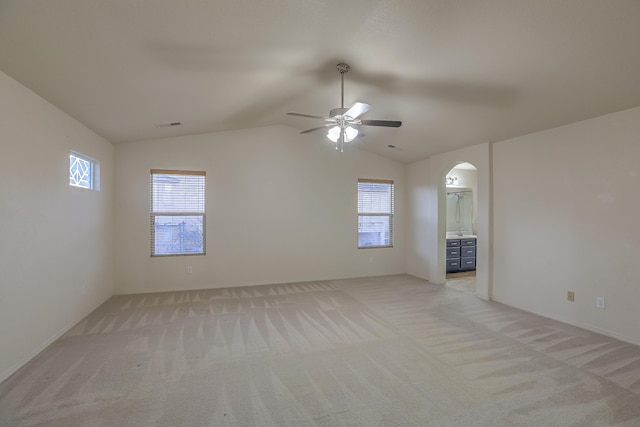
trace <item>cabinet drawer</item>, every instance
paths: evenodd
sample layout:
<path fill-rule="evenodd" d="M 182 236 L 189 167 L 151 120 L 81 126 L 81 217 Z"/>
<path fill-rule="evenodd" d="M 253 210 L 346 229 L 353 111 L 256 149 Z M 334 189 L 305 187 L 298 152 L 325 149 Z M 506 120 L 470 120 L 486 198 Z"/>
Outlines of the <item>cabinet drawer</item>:
<path fill-rule="evenodd" d="M 461 242 L 460 239 L 447 239 L 447 247 L 459 247 Z"/>
<path fill-rule="evenodd" d="M 452 248 L 448 247 L 446 251 L 446 258 L 448 259 L 455 258 L 459 258 L 460 256 L 460 248 L 456 248 L 454 247 Z"/>
<path fill-rule="evenodd" d="M 476 247 L 474 246 L 463 246 L 460 250 L 460 256 L 463 257 L 468 257 L 475 258 L 476 256 Z"/>
<path fill-rule="evenodd" d="M 470 238 L 472 239 L 462 239 L 460 245 L 463 246 L 476 246 L 476 239 L 474 238 Z"/>
<path fill-rule="evenodd" d="M 459 259 L 454 259 L 456 260 L 447 260 L 446 263 L 446 270 L 447 272 L 458 271 L 460 270 L 460 263 Z"/>
<path fill-rule="evenodd" d="M 463 270 L 475 270 L 476 266 L 476 259 L 474 258 L 461 258 L 460 261 L 460 268 Z"/>

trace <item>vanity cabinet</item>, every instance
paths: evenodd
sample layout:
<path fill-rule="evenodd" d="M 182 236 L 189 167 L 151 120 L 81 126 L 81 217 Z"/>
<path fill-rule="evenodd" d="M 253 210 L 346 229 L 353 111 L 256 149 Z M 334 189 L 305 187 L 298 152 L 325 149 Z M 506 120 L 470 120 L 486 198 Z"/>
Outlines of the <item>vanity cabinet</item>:
<path fill-rule="evenodd" d="M 472 271 L 476 269 L 476 238 L 455 238 L 453 239 L 447 239 L 446 256 L 446 272 Z"/>

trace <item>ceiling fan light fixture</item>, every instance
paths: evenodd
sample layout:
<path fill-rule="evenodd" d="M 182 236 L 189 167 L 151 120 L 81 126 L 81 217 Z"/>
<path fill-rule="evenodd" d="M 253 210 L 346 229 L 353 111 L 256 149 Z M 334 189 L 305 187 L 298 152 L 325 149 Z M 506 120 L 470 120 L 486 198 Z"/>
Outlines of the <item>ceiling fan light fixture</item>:
<path fill-rule="evenodd" d="M 341 129 L 338 125 L 331 127 L 328 131 L 327 136 L 331 141 L 336 142 L 337 142 L 340 137 Z"/>
<path fill-rule="evenodd" d="M 349 142 L 356 138 L 359 132 L 356 128 L 349 126 L 345 128 L 345 142 Z"/>
<path fill-rule="evenodd" d="M 350 67 L 346 64 L 340 63 L 337 68 L 341 76 L 341 107 L 330 110 L 329 117 L 324 117 L 298 113 L 286 113 L 289 115 L 321 119 L 325 120 L 325 125 L 301 131 L 300 133 L 306 133 L 313 132 L 328 127 L 327 138 L 336 144 L 336 150 L 343 151 L 344 144 L 353 141 L 359 134 L 358 128 L 353 126 L 365 126 L 398 127 L 403 123 L 399 121 L 379 120 L 362 120 L 360 117 L 365 114 L 371 109 L 371 105 L 361 102 L 356 102 L 349 108 L 344 108 L 344 74 L 349 71 Z"/>
<path fill-rule="evenodd" d="M 350 142 L 357 137 L 358 133 L 359 133 L 357 129 L 351 126 L 342 127 L 338 125 L 332 127 L 328 130 L 327 137 L 332 141 L 337 143 L 339 140 L 342 133 L 343 138 L 343 142 Z"/>

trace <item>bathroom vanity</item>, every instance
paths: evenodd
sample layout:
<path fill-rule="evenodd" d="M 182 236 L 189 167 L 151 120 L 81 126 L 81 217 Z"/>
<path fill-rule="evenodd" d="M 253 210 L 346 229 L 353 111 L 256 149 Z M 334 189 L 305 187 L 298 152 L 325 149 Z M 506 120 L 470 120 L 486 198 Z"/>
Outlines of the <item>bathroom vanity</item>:
<path fill-rule="evenodd" d="M 472 271 L 476 270 L 476 236 L 469 235 L 467 236 L 447 236 L 446 243 L 446 272 L 448 273 L 466 271 Z"/>

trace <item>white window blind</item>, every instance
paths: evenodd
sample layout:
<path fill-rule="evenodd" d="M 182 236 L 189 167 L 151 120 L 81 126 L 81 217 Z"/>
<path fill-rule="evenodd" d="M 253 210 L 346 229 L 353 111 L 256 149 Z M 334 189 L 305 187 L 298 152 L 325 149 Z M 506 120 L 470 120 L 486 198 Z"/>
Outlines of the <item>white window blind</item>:
<path fill-rule="evenodd" d="M 152 256 L 185 255 L 200 255 L 205 254 L 206 243 L 205 234 L 206 217 L 205 206 L 205 194 L 206 172 L 197 171 L 151 170 L 150 181 L 151 212 L 150 214 L 151 232 L 150 247 Z"/>
<path fill-rule="evenodd" d="M 358 248 L 393 247 L 393 225 L 394 203 L 394 184 L 392 180 L 358 179 Z"/>

